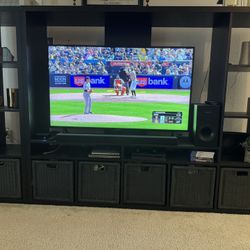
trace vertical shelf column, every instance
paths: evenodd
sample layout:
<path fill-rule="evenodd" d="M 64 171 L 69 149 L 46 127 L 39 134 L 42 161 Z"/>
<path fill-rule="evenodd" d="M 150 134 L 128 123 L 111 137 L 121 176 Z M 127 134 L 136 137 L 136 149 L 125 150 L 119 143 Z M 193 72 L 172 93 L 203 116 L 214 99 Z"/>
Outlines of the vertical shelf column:
<path fill-rule="evenodd" d="M 232 18 L 231 13 L 214 13 L 214 24 L 213 28 L 211 54 L 210 69 L 209 80 L 208 97 L 208 101 L 215 101 L 221 104 L 221 109 L 224 113 L 225 99 L 227 83 L 228 69 L 228 64 L 230 49 L 231 34 L 232 22 Z M 219 140 L 219 146 L 222 142 L 223 124 L 224 121 L 223 116 L 221 116 Z M 218 159 L 220 162 L 220 154 Z"/>
<path fill-rule="evenodd" d="M 22 189 L 22 197 L 25 202 L 31 201 L 32 193 L 31 182 L 32 184 L 31 173 L 30 146 L 30 136 L 29 113 L 29 103 L 28 86 L 27 88 L 28 82 L 28 70 L 27 57 L 28 53 L 27 48 L 27 41 L 26 18 L 26 13 L 23 11 L 19 11 L 17 14 L 17 22 L 16 29 L 17 45 L 18 67 L 19 98 L 20 114 L 21 148 L 21 152 L 22 156 L 21 161 L 21 173 L 22 183 L 21 181 Z"/>
<path fill-rule="evenodd" d="M 231 34 L 232 24 L 232 17 L 231 13 L 214 13 L 214 20 L 212 37 L 212 41 L 210 63 L 209 85 L 208 92 L 208 96 L 207 100 L 217 102 L 221 104 L 221 113 L 224 113 L 225 100 L 227 83 L 228 69 L 228 64 L 230 49 Z M 217 168 L 215 190 L 215 194 L 214 201 L 215 207 L 217 209 L 220 178 L 220 167 L 218 164 Z M 221 149 L 223 136 L 223 129 L 224 119 L 222 114 L 220 119 L 219 138 L 219 143 L 220 149 L 218 152 L 218 162 L 220 162 L 222 153 Z"/>
<path fill-rule="evenodd" d="M 214 15 L 214 22 L 212 38 L 211 56 L 210 65 L 209 83 L 208 94 L 208 101 L 216 101 L 222 104 L 224 103 L 226 90 L 227 78 L 228 64 L 230 48 L 231 32 L 231 13 L 219 13 Z"/>
<path fill-rule="evenodd" d="M 6 145 L 5 127 L 5 116 L 4 112 L 0 112 L 0 147 L 2 147 Z M 4 98 L 4 94 L 3 79 L 3 73 L 2 64 L 0 64 L 0 97 Z M 1 39 L 1 26 L 0 29 L 0 47 L 2 46 Z M 4 99 L 2 99 L 3 104 L 4 103 Z M 2 60 L 1 58 L 0 60 Z"/>

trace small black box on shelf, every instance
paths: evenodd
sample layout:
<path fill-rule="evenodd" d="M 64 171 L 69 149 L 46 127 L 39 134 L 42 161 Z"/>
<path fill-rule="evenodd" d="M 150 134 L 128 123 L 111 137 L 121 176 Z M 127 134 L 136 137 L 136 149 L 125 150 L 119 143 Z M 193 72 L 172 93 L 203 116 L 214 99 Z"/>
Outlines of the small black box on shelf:
<path fill-rule="evenodd" d="M 250 169 L 248 168 L 222 168 L 221 171 L 220 185 L 219 198 L 219 208 L 226 209 L 241 209 L 243 210 L 250 209 Z"/>
<path fill-rule="evenodd" d="M 120 183 L 120 163 L 112 163 L 104 162 L 106 163 L 94 162 L 79 162 L 78 169 L 78 200 L 85 202 L 98 202 L 115 203 L 119 203 Z"/>
<path fill-rule="evenodd" d="M 124 202 L 127 203 L 141 204 L 164 205 L 165 203 L 166 175 L 166 165 L 160 164 L 135 164 L 129 163 L 125 165 L 124 182 Z"/>
<path fill-rule="evenodd" d="M 20 163 L 18 159 L 0 159 L 0 198 L 21 198 L 21 190 Z"/>
<path fill-rule="evenodd" d="M 216 170 L 214 167 L 196 166 L 172 166 L 172 173 L 171 196 L 170 203 L 171 207 L 178 207 L 189 208 L 187 207 L 196 208 L 213 208 L 213 202 L 215 183 L 215 178 Z"/>
<path fill-rule="evenodd" d="M 69 161 L 37 161 L 32 161 L 33 179 L 33 195 L 34 199 L 42 200 L 61 201 L 73 201 L 73 162 Z"/>

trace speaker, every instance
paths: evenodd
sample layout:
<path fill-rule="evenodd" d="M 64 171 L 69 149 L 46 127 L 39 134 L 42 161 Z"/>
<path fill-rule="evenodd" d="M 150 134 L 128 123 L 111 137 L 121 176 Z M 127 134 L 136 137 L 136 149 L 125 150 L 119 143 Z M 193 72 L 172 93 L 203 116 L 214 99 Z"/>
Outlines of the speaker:
<path fill-rule="evenodd" d="M 208 146 L 212 147 L 218 145 L 219 132 L 220 126 L 220 105 L 218 104 L 194 104 L 192 105 L 193 117 L 193 141 L 196 146 Z"/>

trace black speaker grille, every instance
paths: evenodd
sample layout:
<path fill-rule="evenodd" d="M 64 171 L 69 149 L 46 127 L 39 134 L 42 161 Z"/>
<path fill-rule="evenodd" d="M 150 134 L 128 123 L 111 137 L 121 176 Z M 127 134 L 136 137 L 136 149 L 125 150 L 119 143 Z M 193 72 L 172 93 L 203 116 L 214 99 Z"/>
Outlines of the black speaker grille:
<path fill-rule="evenodd" d="M 218 141 L 220 125 L 220 105 L 198 104 L 193 104 L 192 109 L 193 107 L 193 140 L 195 145 L 200 146 L 207 146 L 214 147 L 218 146 Z"/>

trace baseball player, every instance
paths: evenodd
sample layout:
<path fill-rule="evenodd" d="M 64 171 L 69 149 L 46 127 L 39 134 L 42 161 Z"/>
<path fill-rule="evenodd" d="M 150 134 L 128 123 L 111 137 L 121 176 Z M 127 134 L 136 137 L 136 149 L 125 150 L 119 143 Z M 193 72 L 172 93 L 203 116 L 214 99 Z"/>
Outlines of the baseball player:
<path fill-rule="evenodd" d="M 117 96 L 119 95 L 119 93 L 120 91 L 122 96 L 123 96 L 126 90 L 126 87 L 124 86 L 125 84 L 123 80 L 123 79 L 120 78 L 119 75 L 117 75 L 114 81 L 114 89 Z"/>
<path fill-rule="evenodd" d="M 92 111 L 92 102 L 91 95 L 92 91 L 90 81 L 90 77 L 86 77 L 85 80 L 84 84 L 83 85 L 83 95 L 85 103 L 84 114 L 92 114 L 91 109 Z"/>
<path fill-rule="evenodd" d="M 133 96 L 135 99 L 136 95 L 136 91 L 137 83 L 136 73 L 133 67 L 131 67 L 130 74 L 129 74 L 131 82 L 130 89 L 132 94 L 132 98 Z"/>

